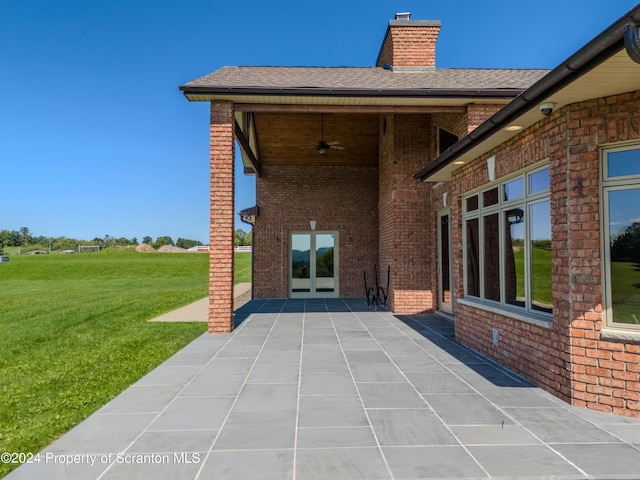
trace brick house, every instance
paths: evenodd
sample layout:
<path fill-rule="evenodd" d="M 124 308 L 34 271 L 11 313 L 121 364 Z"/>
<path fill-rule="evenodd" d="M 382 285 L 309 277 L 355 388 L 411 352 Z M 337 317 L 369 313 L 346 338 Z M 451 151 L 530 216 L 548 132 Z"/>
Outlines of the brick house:
<path fill-rule="evenodd" d="M 390 269 L 388 308 L 396 313 L 434 312 L 454 318 L 456 338 L 572 404 L 635 417 L 640 416 L 640 278 L 633 240 L 640 237 L 640 76 L 639 53 L 631 49 L 638 29 L 627 28 L 628 50 L 624 45 L 625 25 L 640 23 L 639 5 L 554 70 L 438 69 L 434 67 L 439 21 L 416 21 L 401 13 L 390 21 L 374 68 L 226 67 L 180 87 L 189 100 L 211 103 L 211 209 L 210 332 L 227 332 L 233 328 L 233 174 L 234 138 L 241 148 L 245 172 L 256 176 L 256 208 L 242 213 L 254 223 L 254 298 L 364 297 L 363 270 L 378 266 L 383 284 Z"/>

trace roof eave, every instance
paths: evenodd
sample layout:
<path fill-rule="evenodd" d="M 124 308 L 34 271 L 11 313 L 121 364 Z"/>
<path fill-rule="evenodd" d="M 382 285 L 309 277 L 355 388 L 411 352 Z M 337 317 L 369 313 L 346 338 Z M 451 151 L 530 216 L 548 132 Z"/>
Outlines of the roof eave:
<path fill-rule="evenodd" d="M 478 127 L 413 175 L 416 180 L 427 181 L 441 170 L 451 164 L 464 154 L 477 146 L 508 125 L 587 72 L 599 65 L 624 48 L 624 26 L 631 21 L 640 22 L 640 6 L 637 6 L 549 73 L 500 110 Z"/>
<path fill-rule="evenodd" d="M 178 87 L 190 101 L 200 101 L 204 97 L 218 98 L 240 96 L 303 96 L 307 97 L 366 98 L 388 97 L 401 98 L 481 98 L 494 99 L 515 98 L 526 90 L 522 88 L 462 89 L 350 89 L 333 88 L 245 87 L 201 86 L 193 86 L 188 84 Z"/>

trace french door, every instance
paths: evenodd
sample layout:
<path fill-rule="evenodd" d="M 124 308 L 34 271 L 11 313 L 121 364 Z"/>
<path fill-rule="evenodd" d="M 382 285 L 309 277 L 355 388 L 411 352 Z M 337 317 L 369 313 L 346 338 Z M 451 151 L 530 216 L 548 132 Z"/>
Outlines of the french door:
<path fill-rule="evenodd" d="M 450 209 L 438 211 L 438 310 L 449 314 L 453 314 L 452 303 L 452 282 L 451 233 L 450 219 L 451 219 Z"/>
<path fill-rule="evenodd" d="M 309 231 L 307 232 L 292 232 L 290 236 L 289 267 L 289 298 L 325 298 L 338 297 L 338 232 Z"/>

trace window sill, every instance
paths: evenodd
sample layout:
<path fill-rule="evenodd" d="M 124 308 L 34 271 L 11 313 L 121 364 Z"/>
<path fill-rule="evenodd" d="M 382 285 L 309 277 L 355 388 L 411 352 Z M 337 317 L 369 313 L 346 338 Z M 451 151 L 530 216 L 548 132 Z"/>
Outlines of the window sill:
<path fill-rule="evenodd" d="M 635 331 L 619 329 L 609 328 L 605 328 L 601 330 L 601 340 L 614 341 L 622 341 L 632 343 L 640 343 L 640 331 Z"/>
<path fill-rule="evenodd" d="M 534 325 L 542 328 L 551 329 L 553 325 L 552 319 L 525 313 L 518 312 L 498 306 L 489 305 L 485 303 L 465 298 L 466 299 L 458 299 L 457 302 L 464 305 L 497 314 L 503 316 L 526 323 Z"/>

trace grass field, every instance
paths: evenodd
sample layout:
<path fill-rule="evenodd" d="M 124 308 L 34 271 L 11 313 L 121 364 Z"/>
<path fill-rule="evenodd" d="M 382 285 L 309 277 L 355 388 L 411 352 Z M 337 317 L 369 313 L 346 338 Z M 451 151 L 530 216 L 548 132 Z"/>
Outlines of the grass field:
<path fill-rule="evenodd" d="M 532 272 L 532 293 L 534 302 L 547 308 L 551 308 L 553 301 L 553 297 L 551 277 L 552 266 L 551 251 L 547 249 L 533 247 L 532 252 L 532 262 L 531 266 Z M 514 252 L 514 257 L 516 272 L 516 281 L 517 289 L 516 294 L 518 298 L 525 298 L 525 266 L 524 249 L 522 248 Z"/>
<path fill-rule="evenodd" d="M 235 253 L 234 274 L 234 281 L 237 285 L 237 283 L 251 282 L 252 254 L 249 252 L 241 252 Z"/>
<path fill-rule="evenodd" d="M 619 323 L 640 324 L 640 265 L 629 262 L 612 262 L 611 265 L 613 313 L 614 322 Z"/>
<path fill-rule="evenodd" d="M 78 423 L 206 330 L 205 323 L 148 323 L 148 319 L 207 296 L 208 254 L 141 254 L 133 252 L 107 250 L 99 253 L 67 255 L 11 256 L 10 262 L 0 264 L 0 427 L 0 452 L 36 452 Z M 250 281 L 250 268 L 245 257 L 240 257 L 241 268 L 236 269 L 242 281 Z M 0 478 L 15 466 L 0 463 Z"/>

